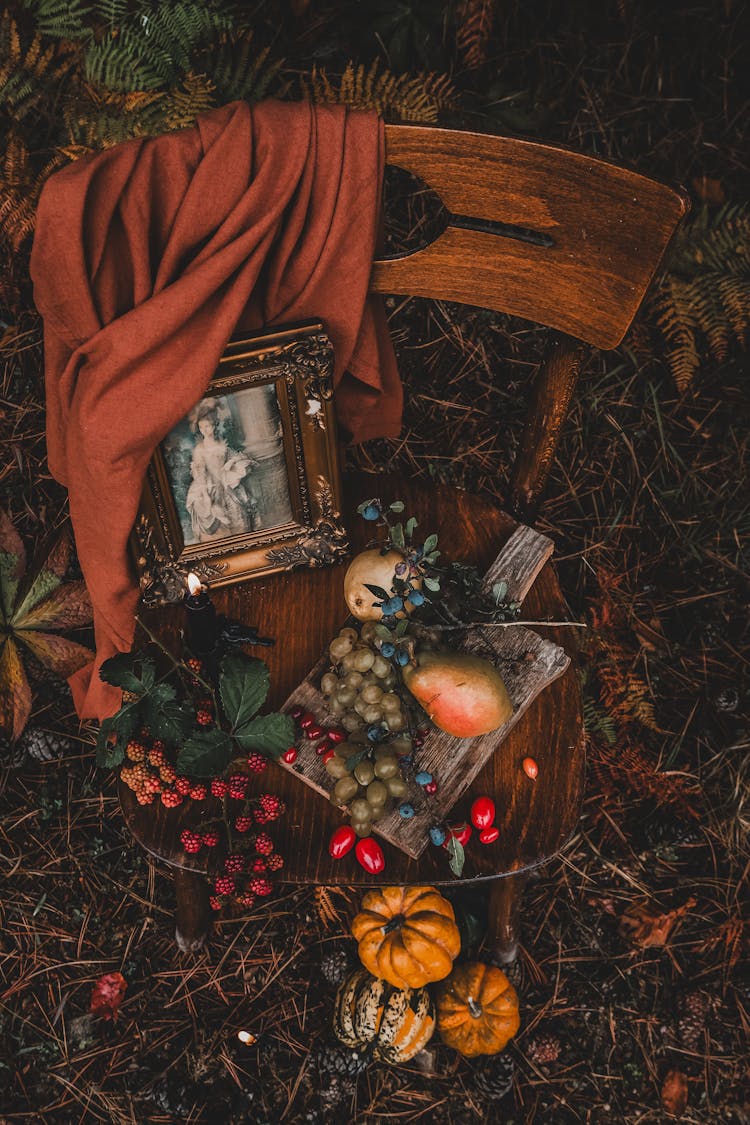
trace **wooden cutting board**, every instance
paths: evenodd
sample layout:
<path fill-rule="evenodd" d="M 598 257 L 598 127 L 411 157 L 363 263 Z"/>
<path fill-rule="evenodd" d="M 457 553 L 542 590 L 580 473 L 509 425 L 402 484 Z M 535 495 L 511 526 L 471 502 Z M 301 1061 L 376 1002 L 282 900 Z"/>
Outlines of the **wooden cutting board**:
<path fill-rule="evenodd" d="M 446 821 L 451 810 L 491 755 L 501 752 L 504 739 L 539 693 L 564 672 L 570 661 L 564 650 L 523 625 L 479 626 L 468 631 L 460 646 L 462 651 L 475 653 L 493 662 L 504 681 L 515 710 L 504 726 L 477 738 L 460 739 L 431 726 L 424 744 L 415 754 L 416 769 L 429 771 L 438 782 L 438 792 L 430 797 L 410 778 L 410 793 L 403 798 L 415 808 L 415 816 L 407 821 L 400 816 L 395 804 L 392 811 L 373 825 L 373 831 L 413 858 L 418 858 L 429 842 L 429 827 Z M 487 589 L 500 580 L 507 582 L 507 600 L 521 603 L 554 550 L 552 540 L 523 525 L 517 528 L 484 576 Z M 282 705 L 285 712 L 298 705 L 314 714 L 320 725 L 338 725 L 319 689 L 322 675 L 331 668 L 327 652 Z M 315 752 L 315 744 L 302 735 L 297 741 L 298 757 L 293 766 L 278 762 L 327 799 L 335 784 Z"/>

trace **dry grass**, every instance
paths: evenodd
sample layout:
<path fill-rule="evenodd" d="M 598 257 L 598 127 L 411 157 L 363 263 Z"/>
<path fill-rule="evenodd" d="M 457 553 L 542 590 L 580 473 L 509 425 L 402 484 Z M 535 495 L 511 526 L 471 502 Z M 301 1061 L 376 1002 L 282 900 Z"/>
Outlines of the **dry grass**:
<path fill-rule="evenodd" d="M 656 1125 L 664 1075 L 676 1067 L 688 1077 L 687 1123 L 750 1121 L 746 1036 L 750 1020 L 747 902 L 748 854 L 748 442 L 750 411 L 742 356 L 734 354 L 720 367 L 705 364 L 694 390 L 679 397 L 645 323 L 641 320 L 623 348 L 593 359 L 573 406 L 539 523 L 555 539 L 559 570 L 573 611 L 595 627 L 585 691 L 592 746 L 589 786 L 579 834 L 563 857 L 535 876 L 527 890 L 522 954 L 512 973 L 522 1002 L 523 1028 L 510 1050 L 515 1066 L 513 1091 L 494 1104 L 477 1093 L 475 1067 L 438 1047 L 438 1077 L 373 1065 L 350 1086 L 318 1073 L 316 1053 L 329 1034 L 333 991 L 319 973 L 322 954 L 346 943 L 344 900 L 317 904 L 312 890 L 281 896 L 248 918 L 222 923 L 201 955 L 180 958 L 172 942 L 172 883 L 134 848 L 121 823 L 112 785 L 92 767 L 87 731 L 78 736 L 68 699 L 36 670 L 36 725 L 76 734 L 73 751 L 59 763 L 2 772 L 0 790 L 0 1121 L 69 1125 L 82 1123 L 339 1122 L 519 1123 Z M 741 200 L 747 147 L 739 86 L 732 81 L 745 18 L 738 3 L 654 6 L 620 0 L 588 17 L 548 4 L 504 6 L 496 19 L 489 70 L 457 75 L 465 90 L 462 126 L 519 130 L 627 161 L 669 179 L 719 178 L 728 199 Z M 523 415 L 526 388 L 545 335 L 530 326 L 478 310 L 394 299 L 389 315 L 410 397 L 403 439 L 371 444 L 351 457 L 374 471 L 392 463 L 408 473 L 450 481 L 500 499 Z M 45 468 L 39 335 L 21 257 L 6 276 L 7 331 L 0 347 L 0 497 L 30 542 L 61 519 L 65 497 Z M 666 912 L 692 896 L 697 900 L 664 949 L 632 950 L 618 930 L 619 918 L 632 901 L 649 898 Z M 344 58 L 369 55 L 328 5 L 311 6 L 286 56 L 303 70 L 319 44 Z M 116 1023 L 90 1020 L 90 988 L 102 972 L 122 971 L 129 986 Z M 397 243 L 422 238 L 434 220 L 397 180 L 393 185 Z M 486 905 L 480 894 L 457 896 L 468 951 L 480 951 Z M 556 1062 L 539 1062 L 539 1042 L 548 1037 L 560 1048 Z M 690 1002 L 703 1012 L 698 1030 L 685 1028 Z M 258 1037 L 251 1047 L 238 1042 L 238 1029 Z"/>

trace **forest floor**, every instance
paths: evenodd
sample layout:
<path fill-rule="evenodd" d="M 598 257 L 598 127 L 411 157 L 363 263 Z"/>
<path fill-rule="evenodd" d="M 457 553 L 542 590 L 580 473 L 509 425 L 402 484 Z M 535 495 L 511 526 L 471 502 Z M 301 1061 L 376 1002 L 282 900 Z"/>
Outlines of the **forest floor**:
<path fill-rule="evenodd" d="M 509 974 L 520 996 L 522 1024 L 490 1091 L 475 1065 L 438 1045 L 435 1076 L 372 1063 L 357 1079 L 332 1077 L 321 1068 L 321 1045 L 330 1042 L 333 989 L 320 964 L 334 948 L 355 953 L 347 928 L 357 897 L 284 890 L 244 918 L 220 922 L 200 955 L 180 956 L 173 942 L 173 882 L 133 844 L 122 823 L 113 780 L 94 767 L 90 731 L 77 727 L 67 690 L 34 670 L 35 708 L 30 725 L 72 739 L 61 760 L 2 768 L 0 785 L 0 1123 L 217 1123 L 314 1122 L 537 1123 L 655 1123 L 667 1120 L 670 1103 L 689 1123 L 750 1123 L 747 1032 L 750 1025 L 748 793 L 748 576 L 750 403 L 746 359 L 735 345 L 720 363 L 706 354 L 691 385 L 678 393 L 653 326 L 642 316 L 620 349 L 592 357 L 572 406 L 537 526 L 554 539 L 558 571 L 574 617 L 589 624 L 584 677 L 589 779 L 579 831 L 561 856 L 533 875 L 526 892 L 521 953 Z M 740 9 L 734 3 L 648 6 L 623 0 L 587 20 L 575 10 L 559 23 L 554 4 L 508 5 L 495 41 L 496 90 L 469 91 L 449 123 L 554 139 L 687 186 L 695 202 L 742 202 L 748 176 L 740 97 L 730 79 L 743 36 Z M 409 399 L 402 440 L 372 443 L 349 456 L 374 472 L 389 465 L 503 500 L 503 480 L 518 438 L 532 363 L 543 347 L 545 333 L 519 321 L 467 307 L 389 298 L 390 322 Z M 29 544 L 58 522 L 66 500 L 46 469 L 40 323 L 31 305 L 16 309 L 0 348 L 0 498 Z M 97 1019 L 89 1011 L 92 987 L 102 973 L 121 971 L 128 986 L 116 1021 Z M 470 950 L 480 953 L 486 903 L 477 893 L 455 896 Z M 422 224 L 422 200 L 404 201 L 394 179 L 391 206 L 405 243 Z M 313 30 L 299 48 L 314 51 Z"/>

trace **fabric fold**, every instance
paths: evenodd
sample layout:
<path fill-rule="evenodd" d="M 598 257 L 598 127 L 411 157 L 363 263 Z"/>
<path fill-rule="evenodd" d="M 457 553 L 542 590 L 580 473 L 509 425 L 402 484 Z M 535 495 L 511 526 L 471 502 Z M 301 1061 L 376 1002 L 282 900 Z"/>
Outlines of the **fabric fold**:
<path fill-rule="evenodd" d="M 137 589 L 128 561 L 128 539 L 136 515 L 146 469 L 156 446 L 203 395 L 231 334 L 311 318 L 323 320 L 334 346 L 334 399 L 341 428 L 353 442 L 377 436 L 396 436 L 401 425 L 401 389 L 382 304 L 367 291 L 377 236 L 385 156 L 383 125 L 374 114 L 349 112 L 345 108 L 269 101 L 252 108 L 238 101 L 203 114 L 193 128 L 155 138 L 132 140 L 66 167 L 48 180 L 40 200 L 31 263 L 35 302 L 44 320 L 48 458 L 52 474 L 68 488 L 72 521 L 81 565 L 94 606 L 97 661 L 70 680 L 79 716 L 103 718 L 119 706 L 119 693 L 98 680 L 100 661 L 132 645 Z"/>

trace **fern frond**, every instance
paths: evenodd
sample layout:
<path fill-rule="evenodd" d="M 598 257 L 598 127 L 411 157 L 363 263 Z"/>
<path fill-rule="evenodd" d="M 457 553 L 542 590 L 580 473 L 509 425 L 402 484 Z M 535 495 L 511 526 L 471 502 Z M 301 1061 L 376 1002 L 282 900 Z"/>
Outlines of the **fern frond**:
<path fill-rule="evenodd" d="M 413 123 L 435 122 L 440 111 L 455 104 L 457 95 L 449 78 L 445 75 L 423 73 L 415 76 L 395 75 L 389 70 L 379 72 L 380 60 L 376 59 L 367 69 L 363 63 L 357 66 L 350 61 L 341 77 L 337 88 L 323 69 L 314 68 L 311 77 L 311 91 L 314 102 L 343 104 L 354 110 L 373 110 L 383 117 Z"/>
<path fill-rule="evenodd" d="M 197 116 L 215 106 L 215 85 L 205 74 L 197 75 L 189 73 L 185 77 L 181 87 L 168 93 L 161 104 L 163 130 L 168 131 L 188 127 L 194 123 Z"/>
<path fill-rule="evenodd" d="M 44 95 L 49 85 L 60 80 L 73 64 L 73 58 L 70 52 L 53 43 L 44 47 L 41 35 L 37 31 L 28 47 L 24 50 L 16 22 L 8 12 L 4 11 L 0 18 L 0 101 L 10 109 L 16 122 L 20 121 L 26 114 Z"/>
<path fill-rule="evenodd" d="M 314 892 L 314 898 L 317 911 L 320 919 L 326 927 L 346 926 L 346 911 L 351 902 L 351 897 L 344 887 L 332 886 L 316 886 Z M 343 905 L 339 906 L 334 900 L 334 896 L 343 899 Z"/>
<path fill-rule="evenodd" d="M 34 18 L 37 31 L 43 35 L 56 39 L 79 40 L 91 36 L 90 18 L 92 9 L 89 5 L 78 0 L 23 0 L 21 6 L 31 13 Z"/>
<path fill-rule="evenodd" d="M 253 33 L 251 29 L 242 29 L 238 31 L 224 32 L 213 46 L 200 53 L 198 60 L 200 67 L 214 83 L 219 101 L 244 100 L 252 105 L 265 97 L 282 64 L 280 60 L 268 60 L 270 48 L 264 48 L 254 54 L 252 49 Z"/>
<path fill-rule="evenodd" d="M 607 746 L 596 740 L 591 740 L 587 747 L 592 772 L 601 793 L 611 799 L 619 796 L 624 788 L 642 799 L 650 798 L 662 806 L 668 806 L 687 819 L 699 819 L 698 807 L 701 791 L 697 781 L 676 773 L 671 773 L 659 770 L 640 748 L 629 741 L 620 739 L 616 746 Z"/>
<path fill-rule="evenodd" d="M 487 60 L 487 49 L 494 21 L 495 0 L 462 0 L 457 13 L 456 43 L 465 64 L 469 70 L 478 70 Z"/>
<path fill-rule="evenodd" d="M 74 96 L 68 99 L 63 106 L 63 117 L 69 142 L 63 151 L 71 159 L 76 159 L 88 152 L 101 150 L 133 137 L 147 136 L 159 131 L 159 105 L 165 95 L 159 92 L 116 93 L 82 83 Z"/>
<path fill-rule="evenodd" d="M 43 186 L 50 175 L 65 162 L 65 155 L 59 152 L 37 172 L 33 167 L 28 150 L 22 139 L 15 134 L 9 134 L 0 169 L 0 237 L 8 243 L 14 252 L 18 251 L 24 241 L 33 233 L 37 205 Z"/>

